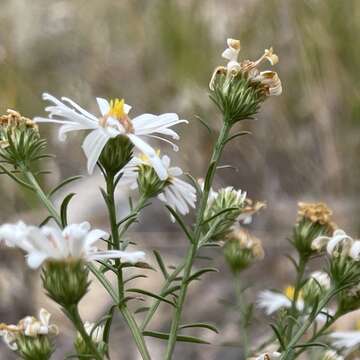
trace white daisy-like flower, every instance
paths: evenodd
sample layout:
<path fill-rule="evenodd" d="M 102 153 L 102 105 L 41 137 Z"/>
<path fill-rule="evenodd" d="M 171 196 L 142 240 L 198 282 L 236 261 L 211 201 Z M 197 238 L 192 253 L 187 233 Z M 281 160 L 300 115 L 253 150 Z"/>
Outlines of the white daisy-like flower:
<path fill-rule="evenodd" d="M 334 332 L 329 335 L 332 340 L 332 345 L 336 348 L 344 348 L 349 349 L 360 346 L 360 331 L 342 331 L 340 332 Z"/>
<path fill-rule="evenodd" d="M 276 312 L 282 308 L 291 308 L 292 304 L 292 299 L 294 295 L 294 287 L 287 287 L 285 290 L 285 294 L 280 293 L 268 290 L 261 291 L 258 297 L 257 302 L 258 307 L 263 308 L 266 314 L 270 315 Z M 304 302 L 299 295 L 296 306 L 299 311 L 302 311 L 304 308 Z"/>
<path fill-rule="evenodd" d="M 170 166 L 171 160 L 167 155 L 161 156 L 161 161 L 166 171 L 166 176 L 164 180 L 168 183 L 158 196 L 159 200 L 167 204 L 171 207 L 177 210 L 180 214 L 185 215 L 189 213 L 190 209 L 195 207 L 196 197 L 196 189 L 190 184 L 179 178 L 184 173 L 180 167 L 174 167 Z M 127 165 L 122 169 L 123 175 L 121 181 L 128 182 L 131 188 L 134 189 L 138 186 L 137 182 L 138 170 L 139 165 L 145 165 L 152 166 L 148 159 L 147 155 L 139 155 L 133 157 Z"/>
<path fill-rule="evenodd" d="M 86 321 L 84 324 L 85 331 L 86 331 L 89 336 L 91 336 L 93 342 L 97 344 L 101 342 L 103 340 L 103 336 L 105 327 L 105 325 L 100 325 L 95 328 L 96 324 L 91 322 Z"/>
<path fill-rule="evenodd" d="M 96 116 L 90 113 L 68 98 L 62 96 L 61 101 L 50 94 L 44 93 L 42 98 L 53 103 L 45 109 L 49 114 L 49 118 L 39 117 L 34 118 L 35 123 L 50 123 L 61 124 L 59 131 L 59 136 L 60 140 L 64 141 L 68 132 L 83 130 L 91 130 L 84 140 L 82 147 L 88 160 L 87 167 L 89 173 L 92 173 L 104 147 L 109 139 L 122 135 L 127 136 L 134 146 L 147 155 L 155 170 L 161 179 L 166 179 L 166 170 L 162 164 L 154 149 L 141 138 L 148 137 L 159 139 L 171 144 L 176 152 L 179 148 L 170 141 L 160 136 L 163 135 L 169 136 L 176 140 L 179 139 L 178 133 L 169 128 L 177 124 L 187 122 L 186 120 L 179 120 L 178 114 L 172 113 L 167 113 L 159 115 L 147 114 L 143 114 L 132 119 L 128 116 L 131 106 L 125 104 L 124 100 L 115 99 L 109 102 L 105 99 L 101 98 L 96 99 L 100 111 L 100 115 Z"/>
<path fill-rule="evenodd" d="M 86 261 L 102 260 L 112 258 L 119 258 L 126 262 L 134 263 L 145 260 L 145 253 L 141 251 L 130 252 L 126 251 L 112 250 L 100 251 L 93 244 L 102 238 L 108 238 L 109 234 L 104 231 L 97 229 L 91 230 L 91 226 L 87 221 L 79 224 L 72 224 L 65 227 L 63 231 L 54 227 L 44 226 L 40 228 L 33 226 L 26 226 L 25 231 L 23 223 L 13 225 L 7 224 L 0 226 L 0 237 L 7 243 L 11 243 L 15 246 L 24 250 L 27 254 L 27 262 L 30 267 L 35 269 L 41 266 L 44 261 L 61 261 L 71 259 L 82 259 Z M 24 231 L 24 237 L 18 236 L 18 227 L 21 227 L 21 231 Z M 14 230 L 14 237 L 8 230 L 11 225 Z"/>
<path fill-rule="evenodd" d="M 39 313 L 39 319 L 34 318 L 36 317 L 28 316 L 26 317 L 19 322 L 18 328 L 23 332 L 25 336 L 34 337 L 41 335 L 46 335 L 50 334 L 57 335 L 59 332 L 58 327 L 55 325 L 50 323 L 51 314 L 47 310 L 42 308 Z"/>
<path fill-rule="evenodd" d="M 350 249 L 353 247 L 354 239 L 347 235 L 344 230 L 338 229 L 334 231 L 333 236 L 319 236 L 313 240 L 312 245 L 312 249 L 319 251 L 326 247 L 326 251 L 327 251 L 329 255 L 338 256 L 341 254 L 345 255 L 349 255 Z"/>

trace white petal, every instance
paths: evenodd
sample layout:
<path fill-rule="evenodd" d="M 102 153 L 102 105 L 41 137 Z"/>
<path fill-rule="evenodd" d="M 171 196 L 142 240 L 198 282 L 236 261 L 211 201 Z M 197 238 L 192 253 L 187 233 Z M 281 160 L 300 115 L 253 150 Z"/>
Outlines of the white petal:
<path fill-rule="evenodd" d="M 82 145 L 82 147 L 88 160 L 87 167 L 89 174 L 93 174 L 92 173 L 97 162 L 105 145 L 110 138 L 102 129 L 98 129 L 91 132 L 85 139 Z"/>
<path fill-rule="evenodd" d="M 110 106 L 109 102 L 106 99 L 98 97 L 97 96 L 96 100 L 100 110 L 101 115 L 104 116 L 109 113 Z"/>
<path fill-rule="evenodd" d="M 131 140 L 136 147 L 140 149 L 140 151 L 141 151 L 148 156 L 150 162 L 154 168 L 155 171 L 161 180 L 164 180 L 168 178 L 168 175 L 166 169 L 163 164 L 161 160 L 158 156 L 153 148 L 137 136 L 133 134 L 128 134 L 129 139 Z"/>
<path fill-rule="evenodd" d="M 260 293 L 258 297 L 258 301 L 257 302 L 258 306 L 264 309 L 267 315 L 270 315 L 278 310 L 283 307 L 287 308 L 291 307 L 291 301 L 285 295 L 278 293 L 272 292 L 274 291 L 265 290 Z"/>
<path fill-rule="evenodd" d="M 44 253 L 37 252 L 33 252 L 27 255 L 27 263 L 30 268 L 35 269 L 39 268 L 43 262 L 47 259 L 48 256 Z"/>
<path fill-rule="evenodd" d="M 102 230 L 98 229 L 94 229 L 87 234 L 85 241 L 86 247 L 89 247 L 102 238 L 108 239 L 109 238 L 109 234 L 106 232 Z"/>

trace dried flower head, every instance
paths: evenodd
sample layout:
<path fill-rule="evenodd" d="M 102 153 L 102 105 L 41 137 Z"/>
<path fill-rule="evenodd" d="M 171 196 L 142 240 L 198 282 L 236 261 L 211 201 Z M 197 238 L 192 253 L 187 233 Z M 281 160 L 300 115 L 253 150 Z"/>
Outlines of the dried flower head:
<path fill-rule="evenodd" d="M 234 273 L 239 272 L 248 267 L 255 261 L 264 259 L 264 252 L 261 241 L 250 233 L 243 229 L 235 230 L 227 236 L 224 246 L 224 255 L 227 262 Z"/>
<path fill-rule="evenodd" d="M 335 223 L 332 220 L 332 216 L 333 212 L 327 205 L 321 202 L 319 203 L 312 203 L 298 202 L 298 217 L 299 221 L 304 218 L 309 220 L 313 223 L 316 223 L 327 226 L 331 229 L 334 230 L 336 227 Z"/>

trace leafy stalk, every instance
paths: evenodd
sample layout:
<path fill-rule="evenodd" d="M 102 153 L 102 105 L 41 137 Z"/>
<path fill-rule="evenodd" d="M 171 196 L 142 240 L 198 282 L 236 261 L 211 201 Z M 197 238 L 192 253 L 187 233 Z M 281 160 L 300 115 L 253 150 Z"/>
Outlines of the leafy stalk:
<path fill-rule="evenodd" d="M 165 356 L 165 360 L 171 360 L 175 347 L 178 332 L 182 313 L 182 311 L 186 296 L 193 263 L 197 253 L 201 236 L 201 225 L 204 220 L 204 215 L 207 204 L 210 191 L 218 163 L 227 140 L 231 126 L 228 121 L 224 121 L 221 131 L 214 147 L 210 162 L 210 165 L 208 169 L 203 191 L 197 213 L 196 223 L 195 223 L 193 240 L 187 253 L 185 263 L 183 276 L 179 293 L 171 325 L 170 333 Z"/>

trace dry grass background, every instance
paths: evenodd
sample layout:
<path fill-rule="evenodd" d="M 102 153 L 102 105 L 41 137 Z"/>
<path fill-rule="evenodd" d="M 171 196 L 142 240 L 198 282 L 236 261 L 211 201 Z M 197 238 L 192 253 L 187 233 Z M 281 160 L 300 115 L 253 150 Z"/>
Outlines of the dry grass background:
<path fill-rule="evenodd" d="M 94 96 L 123 97 L 134 106 L 134 113 L 175 111 L 191 123 L 181 128 L 181 151 L 175 156 L 178 163 L 198 177 L 203 176 L 213 138 L 194 118 L 201 115 L 216 132 L 220 119 L 207 95 L 207 85 L 212 69 L 222 61 L 220 55 L 227 37 L 241 38 L 243 57 L 256 58 L 268 45 L 273 45 L 280 58 L 277 68 L 283 82 L 284 92 L 282 96 L 268 100 L 255 122 L 244 124 L 244 128 L 252 130 L 253 135 L 232 143 L 225 151 L 222 163 L 232 165 L 236 170 L 225 169 L 218 173 L 216 186 L 232 185 L 247 190 L 250 197 L 267 201 L 268 207 L 250 227 L 264 241 L 267 254 L 265 261 L 255 266 L 245 274 L 253 285 L 252 295 L 259 289 L 291 281 L 292 275 L 283 254 L 287 249 L 286 237 L 295 218 L 298 200 L 325 200 L 334 208 L 336 221 L 355 236 L 359 233 L 360 115 L 360 52 L 358 44 L 360 29 L 360 2 L 356 0 L 135 0 L 131 1 L 41 0 L 0 0 L 0 107 L 3 114 L 7 108 L 15 108 L 28 117 L 44 113 L 40 93 L 47 90 L 57 96 L 66 95 L 91 110 L 96 110 Z M 191 288 L 185 318 L 214 321 L 221 330 L 220 336 L 208 338 L 215 344 L 211 346 L 178 346 L 175 359 L 239 359 L 236 314 L 226 308 L 220 300 L 232 301 L 233 295 L 230 275 L 225 268 L 221 253 L 212 251 L 215 261 L 222 271 Z M 58 340 L 60 348 L 53 359 L 62 359 L 64 353 L 71 350 L 71 332 L 69 324 L 55 307 L 41 295 L 38 276 L 25 269 L 20 253 L 0 249 L 0 321 L 12 322 L 44 305 L 53 311 L 62 328 L 62 334 Z M 160 248 L 173 264 L 185 250 L 186 242 L 168 220 L 161 206 L 155 202 L 153 208 L 147 209 L 133 234 L 146 249 Z M 65 146 L 57 141 L 55 129 L 45 125 L 41 132 L 49 138 L 51 151 L 57 154 L 57 160 L 48 164 L 54 173 L 42 180 L 50 186 L 66 176 L 85 173 L 84 157 L 80 148 L 81 136 L 73 136 Z M 3 175 L 0 182 L 1 222 L 23 219 L 38 223 L 44 213 L 34 198 L 20 191 Z M 88 219 L 95 225 L 107 228 L 105 212 L 97 187 L 103 181 L 98 174 L 74 186 L 77 196 L 71 208 L 72 221 Z M 113 359 L 138 359 L 121 319 L 116 320 L 113 342 Z M 97 288 L 83 302 L 84 317 L 97 317 L 107 308 L 109 299 Z M 170 311 L 165 306 L 152 324 L 153 328 L 167 330 Z M 161 359 L 162 342 L 150 341 L 154 359 Z M 160 286 L 160 275 L 152 273 L 145 286 L 155 289 Z M 261 315 L 259 321 L 262 325 L 253 329 L 257 339 L 268 330 Z M 126 212 L 126 194 L 119 191 L 119 209 Z M 2 346 L 0 359 L 11 359 L 11 355 Z"/>

